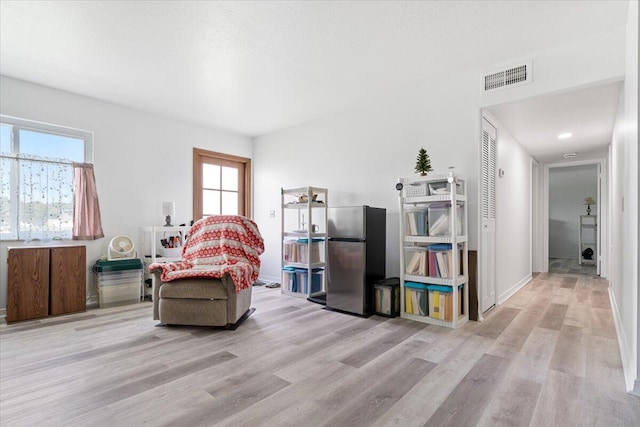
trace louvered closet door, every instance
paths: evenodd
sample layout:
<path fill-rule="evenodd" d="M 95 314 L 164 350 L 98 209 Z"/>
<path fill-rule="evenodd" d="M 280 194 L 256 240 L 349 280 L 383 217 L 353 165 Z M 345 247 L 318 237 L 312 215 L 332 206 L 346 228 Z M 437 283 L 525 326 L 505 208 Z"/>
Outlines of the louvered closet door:
<path fill-rule="evenodd" d="M 496 203 L 496 152 L 497 130 L 490 122 L 483 118 L 482 133 L 482 192 L 481 197 L 482 219 L 482 238 L 480 255 L 481 259 L 480 287 L 481 311 L 485 312 L 496 304 Z"/>

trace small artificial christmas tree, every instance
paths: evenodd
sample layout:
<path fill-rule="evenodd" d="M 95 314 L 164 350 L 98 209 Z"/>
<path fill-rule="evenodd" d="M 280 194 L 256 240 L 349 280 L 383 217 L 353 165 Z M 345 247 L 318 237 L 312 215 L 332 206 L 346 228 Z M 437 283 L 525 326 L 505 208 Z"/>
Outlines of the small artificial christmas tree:
<path fill-rule="evenodd" d="M 421 148 L 418 153 L 416 166 L 415 169 L 416 172 L 420 172 L 421 176 L 426 176 L 428 172 L 432 171 L 430 159 L 425 149 Z"/>

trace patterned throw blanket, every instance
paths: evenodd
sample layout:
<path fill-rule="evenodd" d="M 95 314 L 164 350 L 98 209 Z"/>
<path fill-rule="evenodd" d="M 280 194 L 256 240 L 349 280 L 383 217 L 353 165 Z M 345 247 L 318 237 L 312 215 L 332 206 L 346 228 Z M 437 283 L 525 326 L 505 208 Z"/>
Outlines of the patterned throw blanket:
<path fill-rule="evenodd" d="M 220 278 L 228 273 L 234 282 L 236 293 L 252 285 L 258 278 L 260 266 L 259 256 L 264 252 L 264 242 L 255 222 L 243 216 L 227 215 L 218 215 L 204 218 L 195 222 L 190 231 L 182 251 L 182 262 L 155 263 L 150 265 L 148 270 L 162 269 L 161 280 L 165 282 L 186 278 L 204 278 L 209 277 Z"/>

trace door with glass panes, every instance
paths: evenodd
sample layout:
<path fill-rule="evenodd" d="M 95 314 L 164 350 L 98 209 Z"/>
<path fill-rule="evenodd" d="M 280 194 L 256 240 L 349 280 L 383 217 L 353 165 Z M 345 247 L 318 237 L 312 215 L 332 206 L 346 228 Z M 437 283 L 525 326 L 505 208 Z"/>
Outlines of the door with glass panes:
<path fill-rule="evenodd" d="M 250 159 L 199 149 L 194 149 L 194 220 L 213 215 L 238 215 L 249 216 L 249 207 Z"/>

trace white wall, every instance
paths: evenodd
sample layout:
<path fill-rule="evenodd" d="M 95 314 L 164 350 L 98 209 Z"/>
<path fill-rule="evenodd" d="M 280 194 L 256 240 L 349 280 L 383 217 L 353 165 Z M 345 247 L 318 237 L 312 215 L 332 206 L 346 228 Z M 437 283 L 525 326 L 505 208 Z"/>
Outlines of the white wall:
<path fill-rule="evenodd" d="M 580 215 L 586 215 L 586 207 L 582 203 L 587 196 L 597 200 L 597 165 L 584 165 L 549 169 L 549 258 L 565 258 L 578 259 Z M 592 215 L 597 215 L 597 205 L 592 205 Z M 591 239 L 591 235 L 582 236 Z"/>
<path fill-rule="evenodd" d="M 469 220 L 472 231 L 477 229 L 477 179 L 478 137 L 476 133 L 479 125 L 477 74 L 469 73 L 457 82 L 454 90 L 446 85 L 427 85 L 399 95 L 377 100 L 365 106 L 257 138 L 254 147 L 254 216 L 260 227 L 267 244 L 260 276 L 272 280 L 280 280 L 280 188 L 312 185 L 329 188 L 329 206 L 368 205 L 387 209 L 387 276 L 397 276 L 399 272 L 399 220 L 398 192 L 394 189 L 398 178 L 413 175 L 418 151 L 422 146 L 428 151 L 434 171 L 446 171 L 448 166 L 454 165 L 457 171 L 468 178 L 471 191 Z M 276 218 L 267 217 L 270 210 L 278 212 Z M 476 246 L 476 239 L 472 234 L 471 247 Z"/>
<path fill-rule="evenodd" d="M 487 118 L 497 127 L 497 168 L 504 170 L 504 177 L 496 177 L 496 291 L 497 301 L 500 305 L 529 281 L 532 276 L 531 255 L 532 245 L 530 232 L 532 207 L 531 202 L 531 157 L 528 153 L 500 122 L 486 112 Z"/>
<path fill-rule="evenodd" d="M 611 269 L 610 277 L 611 295 L 625 375 L 628 389 L 633 389 L 635 384 L 635 393 L 640 395 L 640 364 L 638 304 L 638 154 L 638 2 L 630 2 L 626 44 L 626 73 L 624 87 L 621 94 L 611 147 Z"/>
<path fill-rule="evenodd" d="M 252 158 L 252 142 L 250 138 L 174 120 L 6 77 L 0 75 L 0 112 L 6 115 L 87 130 L 94 132 L 94 164 L 105 238 L 87 244 L 87 266 L 105 254 L 109 239 L 119 234 L 129 235 L 138 240 L 140 226 L 161 225 L 165 222 L 161 212 L 162 201 L 175 201 L 176 207 L 173 224 L 188 223 L 192 218 L 192 149 L 195 147 Z M 0 308 L 6 308 L 6 264 L 2 264 L 0 279 Z M 6 246 L 18 246 L 21 242 L 0 242 L 0 259 L 6 260 Z M 95 295 L 93 276 L 88 274 L 88 295 Z"/>
<path fill-rule="evenodd" d="M 450 164 L 469 179 L 470 199 L 469 203 L 470 249 L 478 248 L 478 175 L 481 107 L 499 103 L 514 101 L 522 98 L 615 79 L 624 74 L 624 31 L 615 29 L 599 37 L 584 39 L 541 52 L 534 52 L 534 83 L 485 95 L 481 95 L 481 69 L 462 70 L 432 81 L 426 81 L 422 86 L 405 89 L 317 120 L 256 138 L 254 146 L 254 216 L 266 240 L 261 276 L 268 280 L 280 280 L 280 188 L 312 185 L 328 188 L 330 206 L 365 204 L 387 208 L 387 276 L 399 275 L 399 233 L 397 193 L 393 186 L 399 177 L 412 175 L 418 149 L 423 146 L 429 153 L 434 169 L 444 172 Z M 518 255 L 529 263 L 530 254 L 524 251 Z M 268 218 L 269 210 L 277 211 L 276 218 Z"/>

